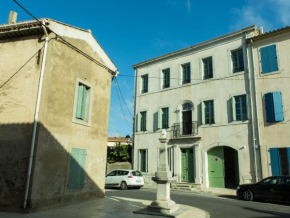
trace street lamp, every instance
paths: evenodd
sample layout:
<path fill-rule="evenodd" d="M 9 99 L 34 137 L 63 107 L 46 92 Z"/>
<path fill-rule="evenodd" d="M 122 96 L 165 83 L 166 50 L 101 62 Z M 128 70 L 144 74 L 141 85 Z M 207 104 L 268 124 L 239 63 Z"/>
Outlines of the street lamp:
<path fill-rule="evenodd" d="M 126 142 L 129 146 L 130 140 L 131 137 L 128 135 L 126 135 L 125 139 L 126 137 Z"/>

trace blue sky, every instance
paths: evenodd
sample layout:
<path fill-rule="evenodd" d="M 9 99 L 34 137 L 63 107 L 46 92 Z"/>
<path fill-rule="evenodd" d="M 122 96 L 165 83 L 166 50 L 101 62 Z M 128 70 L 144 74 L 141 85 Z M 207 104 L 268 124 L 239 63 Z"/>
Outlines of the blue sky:
<path fill-rule="evenodd" d="M 120 74 L 135 75 L 131 66 L 136 63 L 210 39 L 245 27 L 254 24 L 264 27 L 264 32 L 290 25 L 290 0 L 241 0 L 237 1 L 227 0 L 209 0 L 205 1 L 189 0 L 86 0 L 79 1 L 73 0 L 59 0 L 41 1 L 31 0 L 27 1 L 17 0 L 22 4 L 33 14 L 38 18 L 49 18 L 57 20 L 85 29 L 91 29 L 93 34 L 119 69 Z M 121 136 L 132 135 L 132 118 L 123 102 L 123 115 L 116 91 L 115 84 L 112 84 L 109 130 L 109 136 L 115 136 L 117 130 Z M 0 8 L 0 24 L 7 23 L 9 11 L 14 10 L 18 12 L 18 21 L 32 19 L 11 0 L 4 0 Z M 118 81 L 128 107 L 133 113 L 133 98 L 134 78 L 118 76 Z"/>

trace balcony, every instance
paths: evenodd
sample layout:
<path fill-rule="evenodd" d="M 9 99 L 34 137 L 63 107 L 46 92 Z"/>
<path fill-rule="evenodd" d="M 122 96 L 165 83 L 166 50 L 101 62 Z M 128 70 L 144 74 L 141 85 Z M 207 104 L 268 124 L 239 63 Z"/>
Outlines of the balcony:
<path fill-rule="evenodd" d="M 190 122 L 176 123 L 171 127 L 171 139 L 186 138 L 191 138 L 198 135 L 197 121 L 192 121 L 194 122 Z"/>

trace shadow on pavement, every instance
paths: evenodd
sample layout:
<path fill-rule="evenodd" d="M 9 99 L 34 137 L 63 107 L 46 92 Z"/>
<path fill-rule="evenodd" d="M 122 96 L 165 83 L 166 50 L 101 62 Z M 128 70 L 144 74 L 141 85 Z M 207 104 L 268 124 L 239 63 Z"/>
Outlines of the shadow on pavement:
<path fill-rule="evenodd" d="M 244 210 L 248 210 L 253 212 L 257 212 L 267 214 L 267 218 L 269 215 L 273 215 L 273 217 L 288 218 L 290 217 L 290 214 L 288 213 L 281 212 L 277 212 L 266 210 L 261 210 L 253 208 L 245 207 L 243 207 Z M 263 217 L 265 216 L 260 216 Z"/>

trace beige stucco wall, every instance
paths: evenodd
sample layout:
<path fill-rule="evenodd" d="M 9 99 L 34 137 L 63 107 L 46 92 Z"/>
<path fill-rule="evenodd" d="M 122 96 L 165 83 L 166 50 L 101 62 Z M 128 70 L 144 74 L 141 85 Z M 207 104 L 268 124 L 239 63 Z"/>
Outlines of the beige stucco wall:
<path fill-rule="evenodd" d="M 289 54 L 290 46 L 290 32 L 281 34 L 264 39 L 253 43 L 254 68 L 256 77 L 257 97 L 257 107 L 259 122 L 261 141 L 261 148 L 263 171 L 263 178 L 272 175 L 270 162 L 269 148 L 290 147 L 290 141 L 288 136 L 290 131 L 290 125 L 289 123 L 290 115 L 289 111 L 290 107 L 290 91 L 289 87 L 290 67 L 290 58 Z M 284 110 L 284 122 L 268 123 L 266 122 L 266 118 L 264 98 L 264 94 L 274 91 L 278 91 L 282 92 L 282 98 Z M 278 59 L 278 66 L 279 70 L 268 74 L 261 74 L 260 58 L 259 49 L 265 46 L 271 45 L 276 44 L 277 57 Z"/>
<path fill-rule="evenodd" d="M 147 132 L 137 132 L 135 139 L 135 157 L 134 167 L 137 168 L 138 158 L 138 149 L 149 149 L 148 160 L 149 164 L 148 168 L 149 172 L 146 180 L 147 184 L 152 185 L 151 176 L 157 171 L 158 157 L 158 139 L 161 134 L 160 130 L 153 132 L 153 114 L 157 112 L 158 108 L 169 107 L 169 126 L 182 121 L 181 111 L 178 111 L 185 100 L 193 102 L 192 121 L 198 121 L 198 135 L 200 139 L 196 138 L 191 140 L 169 141 L 169 146 L 176 146 L 176 151 L 175 162 L 179 162 L 176 176 L 177 180 L 180 181 L 181 172 L 180 147 L 191 147 L 195 148 L 196 174 L 195 182 L 203 183 L 204 187 L 208 187 L 207 164 L 207 151 L 216 146 L 228 146 L 238 151 L 239 159 L 239 176 L 241 184 L 251 182 L 254 178 L 253 157 L 252 153 L 253 149 L 251 138 L 251 123 L 247 121 L 242 122 L 232 121 L 231 114 L 231 97 L 235 95 L 248 94 L 249 87 L 246 78 L 248 78 L 248 72 L 244 72 L 233 74 L 232 71 L 231 51 L 243 47 L 244 55 L 245 70 L 247 65 L 246 58 L 246 47 L 243 38 L 243 33 L 239 36 L 217 42 L 189 53 L 168 59 L 163 60 L 149 65 L 136 68 L 138 76 L 137 83 L 137 90 L 136 113 L 143 111 L 147 111 Z M 214 100 L 215 125 L 201 125 L 200 103 L 205 100 Z M 202 59 L 211 56 L 213 59 L 213 71 L 214 79 L 202 80 Z M 190 62 L 191 66 L 191 84 L 181 85 L 181 65 Z M 170 89 L 161 90 L 162 70 L 170 67 Z M 149 74 L 148 93 L 141 94 L 141 75 Z M 170 129 L 167 129 L 167 138 L 170 139 Z"/>
<path fill-rule="evenodd" d="M 32 133 L 32 128 L 39 80 L 40 68 L 40 64 L 38 64 L 38 50 L 45 44 L 38 39 L 42 36 L 34 36 L 32 37 L 21 37 L 16 39 L 6 40 L 0 40 L 0 152 L 0 207 L 4 209 L 12 207 L 19 208 L 22 206 L 24 198 L 24 190 L 26 182 L 29 156 Z"/>
<path fill-rule="evenodd" d="M 36 209 L 57 204 L 65 204 L 71 201 L 91 198 L 95 196 L 104 196 L 104 182 L 106 166 L 107 139 L 111 80 L 111 75 L 109 72 L 60 42 L 55 40 L 51 40 L 48 46 L 48 50 L 43 87 L 43 91 L 40 108 L 39 120 L 40 126 L 36 148 L 36 152 L 31 193 L 31 208 Z M 75 96 L 77 79 L 84 81 L 92 86 L 93 93 L 91 93 L 92 100 L 91 125 L 89 126 L 80 124 L 73 122 L 73 114 L 75 103 Z M 70 190 L 67 188 L 69 176 L 69 170 L 72 148 L 86 149 L 87 155 L 85 170 L 85 184 L 83 189 L 75 190 Z M 75 39 L 65 38 L 70 42 L 102 63 L 100 58 L 85 41 Z"/>

